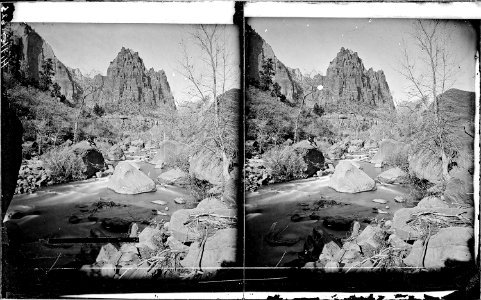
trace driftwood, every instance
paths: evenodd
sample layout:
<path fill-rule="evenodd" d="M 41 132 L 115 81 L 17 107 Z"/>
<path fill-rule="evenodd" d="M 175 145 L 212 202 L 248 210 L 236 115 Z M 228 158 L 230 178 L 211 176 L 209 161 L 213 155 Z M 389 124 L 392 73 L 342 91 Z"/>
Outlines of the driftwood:
<path fill-rule="evenodd" d="M 290 238 L 292 239 L 283 238 L 280 236 L 288 227 L 288 225 L 283 229 L 279 231 L 275 231 L 275 227 L 277 226 L 277 222 L 274 222 L 271 226 L 269 231 L 267 235 L 265 236 L 265 240 L 269 245 L 274 246 L 288 246 L 293 245 L 299 242 L 300 238 Z"/>

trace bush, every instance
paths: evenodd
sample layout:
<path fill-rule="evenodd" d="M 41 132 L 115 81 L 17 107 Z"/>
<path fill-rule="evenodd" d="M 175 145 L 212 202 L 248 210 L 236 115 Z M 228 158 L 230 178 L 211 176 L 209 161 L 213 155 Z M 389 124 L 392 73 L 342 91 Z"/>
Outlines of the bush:
<path fill-rule="evenodd" d="M 409 193 L 404 204 L 405 207 L 413 207 L 422 199 L 428 196 L 429 196 L 429 194 L 428 189 L 434 185 L 428 181 L 423 179 L 423 180 L 416 177 L 412 175 L 408 175 L 408 180 L 410 188 Z"/>
<path fill-rule="evenodd" d="M 270 174 L 275 182 L 281 182 L 299 178 L 305 178 L 304 172 L 307 168 L 307 165 L 304 160 L 302 154 L 297 151 L 291 146 L 278 146 L 273 148 L 264 154 L 263 158 L 265 161 L 267 169 Z"/>
<path fill-rule="evenodd" d="M 171 157 L 170 157 L 166 160 L 165 165 L 169 168 L 173 168 L 177 167 L 181 169 L 183 171 L 187 173 L 189 173 L 189 152 L 181 149 L 175 156 Z"/>
<path fill-rule="evenodd" d="M 211 190 L 213 186 L 212 184 L 207 181 L 200 180 L 194 177 L 190 176 L 189 178 L 189 182 L 188 189 L 192 197 L 193 197 L 194 203 L 197 203 L 208 197 L 209 197 L 209 190 Z"/>
<path fill-rule="evenodd" d="M 43 155 L 42 159 L 46 168 L 50 170 L 53 180 L 57 183 L 67 182 L 86 179 L 86 177 L 83 173 L 85 167 L 83 163 L 82 158 L 76 155 L 71 149 L 71 147 L 57 147 L 52 149 Z"/>
<path fill-rule="evenodd" d="M 409 167 L 408 154 L 406 150 L 401 148 L 396 150 L 387 157 L 386 158 L 386 164 L 387 164 L 394 167 L 398 167 L 402 169 L 404 171 L 408 173 L 409 171 Z"/>

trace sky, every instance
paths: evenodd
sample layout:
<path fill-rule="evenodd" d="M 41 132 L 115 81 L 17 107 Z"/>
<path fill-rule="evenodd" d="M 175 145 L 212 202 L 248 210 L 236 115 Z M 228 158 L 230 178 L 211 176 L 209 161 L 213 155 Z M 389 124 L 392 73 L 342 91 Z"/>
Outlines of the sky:
<path fill-rule="evenodd" d="M 324 75 L 330 63 L 336 56 L 342 47 L 350 49 L 358 53 L 363 62 L 366 69 L 383 70 L 395 102 L 409 100 L 407 93 L 408 84 L 399 72 L 400 68 L 401 51 L 404 39 L 409 55 L 418 55 L 409 33 L 412 32 L 412 20 L 406 19 L 336 19 L 280 18 L 249 18 L 248 22 L 272 47 L 277 57 L 287 66 L 293 68 L 299 68 L 303 73 L 315 71 L 320 72 Z M 463 90 L 474 91 L 475 85 L 475 65 L 476 35 L 474 29 L 467 23 L 460 21 L 452 21 L 447 25 L 452 32 L 451 41 L 447 46 L 450 51 L 455 54 L 458 70 L 457 79 L 453 87 Z"/>
<path fill-rule="evenodd" d="M 58 59 L 62 61 L 68 67 L 80 69 L 83 74 L 89 74 L 93 71 L 105 75 L 108 67 L 120 51 L 122 47 L 129 48 L 139 53 L 147 69 L 153 68 L 157 71 L 162 69 L 166 72 L 167 78 L 176 102 L 188 101 L 192 98 L 188 95 L 189 84 L 179 72 L 182 53 L 181 41 L 184 40 L 190 55 L 193 56 L 195 66 L 203 66 L 198 58 L 198 52 L 189 35 L 194 25 L 144 24 L 86 24 L 64 23 L 29 23 L 29 25 L 49 43 Z M 227 46 L 231 54 L 233 68 L 239 66 L 239 53 L 238 32 L 235 26 L 227 24 L 226 31 Z M 234 76 L 230 81 L 229 88 L 241 86 L 239 76 Z"/>

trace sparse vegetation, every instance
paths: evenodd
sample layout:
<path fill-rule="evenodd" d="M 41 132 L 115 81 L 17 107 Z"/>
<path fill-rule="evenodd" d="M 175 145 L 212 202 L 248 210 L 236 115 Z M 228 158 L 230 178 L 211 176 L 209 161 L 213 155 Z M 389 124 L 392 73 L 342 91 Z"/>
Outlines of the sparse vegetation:
<path fill-rule="evenodd" d="M 275 182 L 281 182 L 295 179 L 304 178 L 304 171 L 306 170 L 307 166 L 303 158 L 303 155 L 298 150 L 291 146 L 278 146 L 273 148 L 272 148 L 263 155 L 262 157 L 265 161 L 266 166 L 269 173 Z"/>
<path fill-rule="evenodd" d="M 60 183 L 85 179 L 84 170 L 84 165 L 81 157 L 76 155 L 69 146 L 59 146 L 61 147 L 52 148 L 46 153 L 42 156 L 45 166 L 50 171 L 53 178 L 56 183 Z"/>

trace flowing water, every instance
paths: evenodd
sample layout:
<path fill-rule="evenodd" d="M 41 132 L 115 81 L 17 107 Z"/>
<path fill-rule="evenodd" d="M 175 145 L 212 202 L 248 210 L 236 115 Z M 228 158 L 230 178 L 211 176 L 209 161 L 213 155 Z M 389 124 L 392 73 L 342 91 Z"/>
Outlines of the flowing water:
<path fill-rule="evenodd" d="M 77 268 L 80 264 L 93 263 L 102 244 L 48 244 L 48 238 L 82 238 L 91 236 L 92 230 L 100 236 L 109 237 L 118 237 L 127 236 L 126 232 L 114 232 L 102 226 L 102 220 L 115 217 L 139 224 L 141 229 L 151 218 L 158 222 L 162 220 L 168 221 L 172 213 L 185 206 L 174 203 L 176 197 L 190 198 L 187 189 L 167 185 L 163 186 L 158 185 L 155 192 L 132 195 L 118 194 L 107 188 L 108 178 L 99 178 L 47 187 L 40 190 L 33 194 L 15 195 L 6 214 L 12 214 L 12 218 L 4 223 L 16 255 L 12 256 L 12 261 L 20 262 L 22 267 L 46 273 L 52 268 Z M 138 163 L 144 173 L 155 179 L 162 171 L 147 163 Z M 117 205 L 112 207 L 105 207 L 93 212 L 98 201 L 108 202 L 112 201 Z M 153 200 L 165 200 L 166 205 L 153 204 Z M 73 224 L 68 220 L 73 216 L 78 217 L 78 223 Z M 158 210 L 167 214 L 166 216 L 154 214 L 152 210 Z M 170 208 L 166 212 L 165 207 Z"/>
<path fill-rule="evenodd" d="M 374 217 L 388 219 L 392 219 L 394 212 L 404 206 L 394 201 L 394 197 L 408 194 L 410 186 L 402 185 L 377 184 L 377 190 L 353 194 L 345 193 L 340 193 L 328 187 L 329 175 L 318 178 L 312 178 L 270 185 L 251 193 L 246 194 L 246 265 L 251 267 L 280 266 L 284 263 L 294 260 L 298 257 L 297 253 L 302 251 L 305 239 L 312 231 L 313 227 L 320 227 L 325 231 L 339 238 L 345 237 L 350 233 L 346 231 L 338 231 L 322 225 L 322 218 L 330 216 L 341 216 L 353 218 L 362 221 Z M 321 217 L 320 221 L 312 220 L 308 217 L 303 218 L 300 222 L 291 222 L 291 216 L 296 213 L 302 215 L 303 208 L 313 204 L 321 198 L 347 204 L 318 209 L 317 214 Z M 300 238 L 299 242 L 289 246 L 273 246 L 268 244 L 265 239 L 273 222 L 277 222 L 276 229 L 282 230 L 282 237 L 287 239 Z M 366 162 L 360 162 L 363 171 L 373 178 L 383 171 Z M 382 199 L 387 200 L 387 204 L 379 204 L 372 201 L 374 199 Z M 388 212 L 388 214 L 379 214 L 373 211 L 374 207 Z"/>

